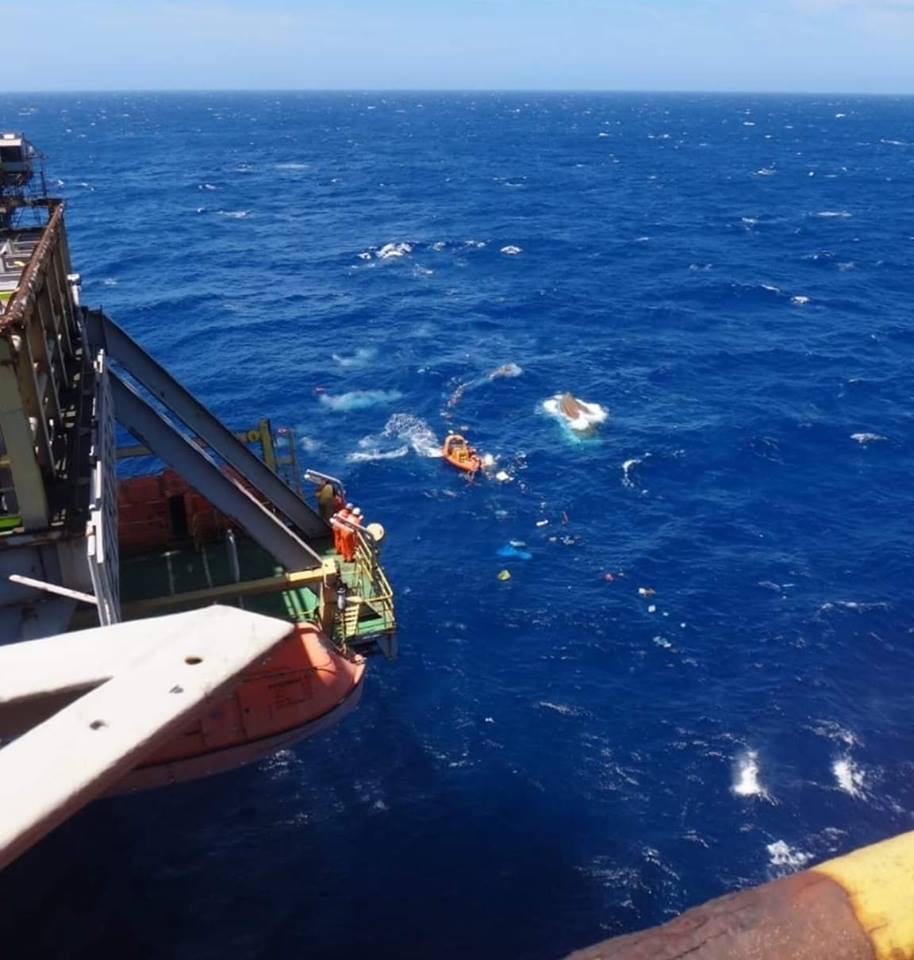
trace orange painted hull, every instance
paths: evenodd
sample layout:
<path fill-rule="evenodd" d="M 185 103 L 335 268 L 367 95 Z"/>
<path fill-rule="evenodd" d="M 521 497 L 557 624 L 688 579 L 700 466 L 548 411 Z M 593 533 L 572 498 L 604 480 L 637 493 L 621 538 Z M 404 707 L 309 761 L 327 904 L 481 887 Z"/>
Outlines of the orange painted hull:
<path fill-rule="evenodd" d="M 460 434 L 451 434 L 446 439 L 442 448 L 442 457 L 451 465 L 457 469 L 472 476 L 478 472 L 482 465 L 481 459 L 473 448 L 469 446 Z M 460 457 L 455 451 L 458 449 L 465 455 Z"/>
<path fill-rule="evenodd" d="M 360 698 L 365 668 L 364 657 L 342 655 L 331 648 L 316 628 L 307 623 L 291 625 L 291 633 L 269 656 L 245 670 L 232 694 L 220 698 L 178 737 L 164 745 L 124 779 L 112 792 L 118 793 L 169 784 L 212 774 L 254 761 L 331 726 L 352 710 Z"/>
<path fill-rule="evenodd" d="M 462 460 L 452 457 L 447 454 L 443 454 L 444 459 L 450 464 L 463 472 L 473 475 L 482 467 L 481 459 L 477 456 L 472 457 L 468 460 Z"/>

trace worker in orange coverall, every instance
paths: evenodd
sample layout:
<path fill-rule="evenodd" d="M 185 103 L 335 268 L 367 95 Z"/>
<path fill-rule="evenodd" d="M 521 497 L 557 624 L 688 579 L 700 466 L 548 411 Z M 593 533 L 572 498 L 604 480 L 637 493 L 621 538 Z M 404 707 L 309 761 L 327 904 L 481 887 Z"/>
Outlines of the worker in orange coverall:
<path fill-rule="evenodd" d="M 332 525 L 335 551 L 342 556 L 343 554 L 343 536 L 348 532 L 343 526 Z M 350 520 L 352 511 L 355 509 L 353 503 L 348 503 L 335 514 L 336 519 Z"/>
<path fill-rule="evenodd" d="M 351 562 L 354 560 L 356 548 L 356 534 L 352 530 L 343 529 L 341 539 L 341 553 L 345 561 Z M 362 525 L 362 510 L 356 506 L 348 518 L 351 523 L 357 526 Z"/>

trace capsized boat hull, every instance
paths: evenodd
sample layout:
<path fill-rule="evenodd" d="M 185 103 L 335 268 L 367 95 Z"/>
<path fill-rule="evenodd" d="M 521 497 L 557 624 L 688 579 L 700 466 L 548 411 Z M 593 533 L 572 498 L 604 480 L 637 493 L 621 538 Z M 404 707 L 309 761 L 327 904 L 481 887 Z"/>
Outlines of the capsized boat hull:
<path fill-rule="evenodd" d="M 598 426 L 607 419 L 607 411 L 597 403 L 593 403 L 581 400 L 570 393 L 566 392 L 555 396 L 543 402 L 543 409 L 561 422 L 574 434 L 581 436 L 590 436 L 595 432 Z"/>

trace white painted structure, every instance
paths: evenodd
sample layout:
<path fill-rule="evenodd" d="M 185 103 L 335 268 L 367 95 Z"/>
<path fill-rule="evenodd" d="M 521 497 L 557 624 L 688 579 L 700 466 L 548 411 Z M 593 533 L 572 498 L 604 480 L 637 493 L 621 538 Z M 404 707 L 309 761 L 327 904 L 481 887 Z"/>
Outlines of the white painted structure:
<path fill-rule="evenodd" d="M 109 789 L 166 740 L 180 731 L 210 699 L 225 693 L 242 670 L 277 645 L 291 631 L 290 623 L 229 607 L 213 606 L 191 612 L 123 623 L 0 647 L 0 732 L 19 734 L 0 751 L 0 870 L 96 796 Z"/>

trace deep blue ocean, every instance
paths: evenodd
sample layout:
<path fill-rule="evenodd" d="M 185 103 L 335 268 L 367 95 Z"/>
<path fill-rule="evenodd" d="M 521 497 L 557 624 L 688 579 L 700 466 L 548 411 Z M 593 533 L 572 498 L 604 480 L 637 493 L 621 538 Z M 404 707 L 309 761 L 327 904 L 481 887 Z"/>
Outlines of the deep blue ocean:
<path fill-rule="evenodd" d="M 212 94 L 0 95 L 0 128 L 22 129 L 46 154 L 50 190 L 67 198 L 70 246 L 86 304 L 100 305 L 237 429 L 266 416 L 296 429 L 302 463 L 346 478 L 353 499 L 386 527 L 385 563 L 398 591 L 401 659 L 373 662 L 360 710 L 331 732 L 247 769 L 179 788 L 95 803 L 0 876 L 0 932 L 7 957 L 251 957 L 554 958 L 579 945 L 660 922 L 710 897 L 765 880 L 912 827 L 914 476 L 914 100 L 890 98 L 555 94 Z M 498 461 L 489 478 L 470 485 L 431 453 L 455 426 Z M 542 405 L 563 390 L 609 412 L 595 437 L 576 440 Z"/>

